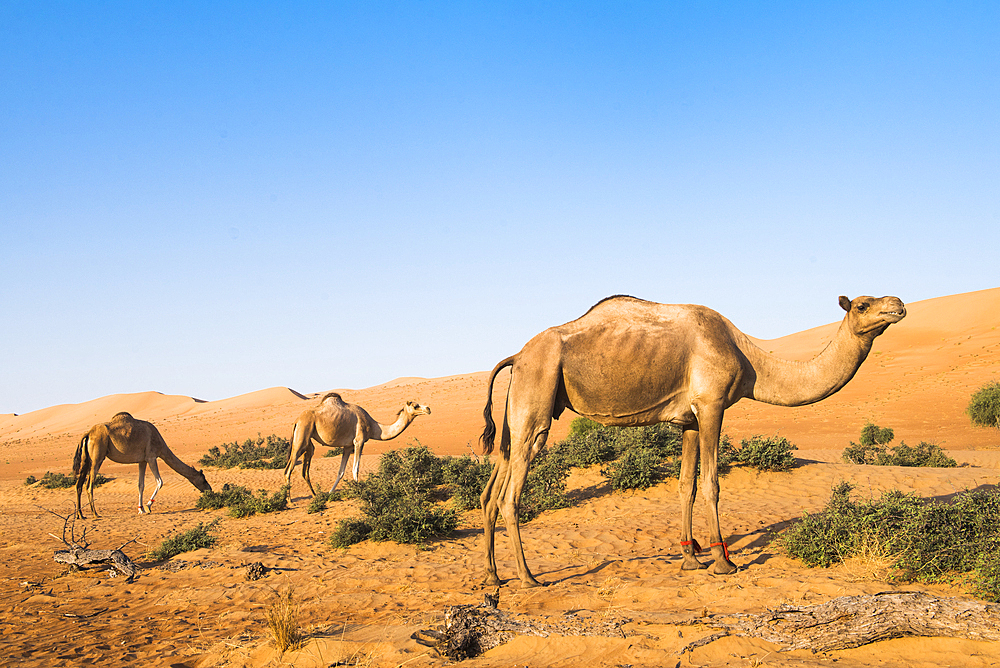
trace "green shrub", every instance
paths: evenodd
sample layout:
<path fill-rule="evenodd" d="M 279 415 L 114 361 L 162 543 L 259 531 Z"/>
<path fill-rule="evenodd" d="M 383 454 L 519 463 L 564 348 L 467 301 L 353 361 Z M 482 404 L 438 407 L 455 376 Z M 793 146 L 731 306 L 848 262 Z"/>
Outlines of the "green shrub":
<path fill-rule="evenodd" d="M 306 511 L 308 515 L 313 513 L 321 512 L 327 508 L 327 504 L 330 500 L 330 496 L 328 492 L 319 492 L 311 499 Z"/>
<path fill-rule="evenodd" d="M 795 459 L 791 453 L 798 448 L 784 437 L 766 437 L 758 435 L 754 435 L 741 440 L 740 448 L 734 454 L 735 462 L 755 468 L 762 471 L 787 471 L 794 465 Z"/>
<path fill-rule="evenodd" d="M 326 448 L 323 457 L 329 458 L 336 457 L 340 457 L 343 453 L 343 448 L 339 447 L 334 447 L 332 448 Z"/>
<path fill-rule="evenodd" d="M 343 547 L 366 539 L 404 543 L 422 543 L 431 538 L 450 534 L 459 523 L 455 509 L 436 506 L 432 501 L 432 495 L 443 481 L 443 463 L 423 445 L 384 453 L 380 458 L 378 471 L 351 485 L 351 491 L 361 502 L 362 518 L 348 518 L 339 522 L 331 539 L 331 546 Z"/>
<path fill-rule="evenodd" d="M 276 492 L 272 494 L 263 489 L 259 490 L 256 498 L 247 488 L 226 483 L 220 492 L 208 491 L 202 493 L 196 504 L 196 508 L 210 510 L 228 507 L 230 516 L 240 518 L 284 510 L 287 508 L 289 485 L 284 485 Z"/>
<path fill-rule="evenodd" d="M 894 434 L 891 428 L 881 428 L 871 423 L 867 423 L 861 433 L 860 443 L 850 442 L 850 446 L 843 451 L 842 456 L 844 462 L 865 465 L 923 467 L 957 467 L 957 461 L 947 456 L 941 447 L 932 443 L 922 442 L 914 447 L 908 446 L 903 442 L 889 450 L 886 446 L 893 440 Z"/>
<path fill-rule="evenodd" d="M 285 438 L 273 434 L 266 437 L 259 436 L 255 439 L 248 439 L 241 444 L 235 442 L 222 444 L 223 451 L 218 447 L 211 447 L 208 453 L 199 459 L 199 465 L 224 468 L 259 469 L 283 469 L 286 465 L 290 450 L 290 442 Z"/>
<path fill-rule="evenodd" d="M 329 542 L 332 547 L 339 548 L 345 548 L 368 539 L 372 530 L 368 522 L 360 518 L 345 518 L 339 522 L 330 538 Z"/>
<path fill-rule="evenodd" d="M 60 473 L 52 473 L 47 471 L 43 476 L 40 482 L 40 486 L 47 489 L 63 489 L 75 486 L 77 479 L 76 475 L 68 475 Z M 107 477 L 102 474 L 98 473 L 94 483 L 96 488 L 112 480 L 112 478 Z M 23 485 L 31 485 L 39 482 L 39 480 L 33 476 L 28 476 Z"/>
<path fill-rule="evenodd" d="M 966 411 L 974 425 L 992 427 L 1000 429 L 1000 380 L 983 386 L 973 394 L 967 407 Z"/>
<path fill-rule="evenodd" d="M 893 440 L 894 434 L 891 428 L 881 428 L 868 421 L 862 429 L 859 443 L 850 442 L 850 446 L 843 451 L 842 457 L 846 463 L 884 465 L 888 456 L 886 445 Z"/>
<path fill-rule="evenodd" d="M 442 474 L 444 482 L 451 486 L 452 497 L 458 510 L 463 511 L 479 507 L 481 494 L 491 475 L 493 466 L 488 458 L 474 458 L 467 454 L 460 457 L 449 457 L 444 460 L 442 468 Z"/>
<path fill-rule="evenodd" d="M 184 552 L 210 547 L 216 543 L 217 537 L 210 535 L 209 531 L 215 526 L 215 521 L 209 524 L 199 523 L 198 526 L 184 533 L 170 536 L 162 542 L 160 546 L 151 551 L 148 556 L 155 561 L 163 561 Z"/>
<path fill-rule="evenodd" d="M 826 508 L 815 515 L 806 515 L 782 534 L 778 542 L 791 556 L 801 559 L 806 565 L 824 567 L 874 549 L 877 553 L 888 557 L 897 579 L 930 582 L 970 580 L 972 589 L 979 597 L 1000 602 L 1000 530 L 1000 490 L 966 492 L 956 497 L 952 503 L 928 501 L 897 491 L 886 492 L 879 500 L 855 502 L 850 499 L 851 485 L 843 483 L 835 487 Z"/>
<path fill-rule="evenodd" d="M 914 447 L 908 446 L 902 441 L 899 446 L 894 448 L 889 458 L 890 465 L 912 467 L 937 467 L 948 468 L 957 466 L 957 461 L 946 455 L 941 447 L 932 443 L 922 442 Z"/>
<path fill-rule="evenodd" d="M 659 455 L 653 448 L 640 447 L 625 451 L 620 457 L 601 469 L 601 473 L 609 482 L 612 488 L 616 490 L 639 489 L 646 489 L 660 482 L 666 475 L 663 465 L 664 458 Z"/>
<path fill-rule="evenodd" d="M 523 523 L 530 521 L 545 511 L 569 507 L 571 502 L 566 492 L 566 482 L 569 475 L 570 464 L 564 455 L 556 447 L 551 451 L 544 447 L 533 461 L 521 496 L 518 520 Z"/>
<path fill-rule="evenodd" d="M 416 494 L 423 491 L 428 491 L 444 482 L 442 460 L 434 455 L 426 446 L 418 445 L 384 453 L 380 458 L 377 475 L 389 485 L 397 487 L 405 494 Z"/>

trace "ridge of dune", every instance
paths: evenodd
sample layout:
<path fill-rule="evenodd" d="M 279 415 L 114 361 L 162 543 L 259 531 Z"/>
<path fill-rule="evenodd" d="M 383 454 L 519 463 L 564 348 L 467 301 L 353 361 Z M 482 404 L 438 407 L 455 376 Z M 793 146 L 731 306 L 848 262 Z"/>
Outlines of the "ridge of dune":
<path fill-rule="evenodd" d="M 92 425 L 105 422 L 117 412 L 128 412 L 137 417 L 149 420 L 183 414 L 206 402 L 188 396 L 178 395 L 167 395 L 153 391 L 135 393 L 115 394 L 76 404 L 63 404 L 18 415 L 0 415 L 0 438 L 11 440 L 36 437 L 69 431 L 85 431 Z"/>

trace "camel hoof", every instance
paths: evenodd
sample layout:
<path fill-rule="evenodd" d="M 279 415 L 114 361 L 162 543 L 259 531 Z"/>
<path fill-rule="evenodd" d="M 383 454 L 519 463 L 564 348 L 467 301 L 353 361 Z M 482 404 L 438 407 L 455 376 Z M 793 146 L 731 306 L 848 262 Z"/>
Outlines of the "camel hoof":
<path fill-rule="evenodd" d="M 699 561 L 693 557 L 686 556 L 683 561 L 681 566 L 681 570 L 696 570 L 707 569 L 708 565 L 703 563 Z"/>
<path fill-rule="evenodd" d="M 521 581 L 521 589 L 527 589 L 544 586 L 544 585 L 532 577 L 530 577 Z"/>
<path fill-rule="evenodd" d="M 734 573 L 738 570 L 737 566 L 728 560 L 716 560 L 713 570 L 713 573 L 719 575 L 726 575 Z"/>
<path fill-rule="evenodd" d="M 495 573 L 491 575 L 487 575 L 480 585 L 480 587 L 484 588 L 489 587 L 497 587 L 502 585 L 501 581 Z"/>

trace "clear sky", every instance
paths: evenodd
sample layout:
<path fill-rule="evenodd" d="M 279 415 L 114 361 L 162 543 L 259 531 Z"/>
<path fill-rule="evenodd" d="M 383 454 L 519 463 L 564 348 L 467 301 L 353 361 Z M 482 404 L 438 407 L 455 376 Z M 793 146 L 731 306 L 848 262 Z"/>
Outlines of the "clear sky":
<path fill-rule="evenodd" d="M 906 302 L 1000 286 L 1000 4 L 985 2 L 544 2 L 47 2 L 4 0 L 0 16 L 0 413 L 17 413 L 119 393 L 153 390 L 216 400 L 278 385 L 304 392 L 368 387 L 402 376 L 436 377 L 489 369 L 544 328 L 574 319 L 603 297 L 621 292 L 660 302 L 706 304 L 755 337 L 774 338 L 841 319 L 837 296 L 896 294 Z"/>

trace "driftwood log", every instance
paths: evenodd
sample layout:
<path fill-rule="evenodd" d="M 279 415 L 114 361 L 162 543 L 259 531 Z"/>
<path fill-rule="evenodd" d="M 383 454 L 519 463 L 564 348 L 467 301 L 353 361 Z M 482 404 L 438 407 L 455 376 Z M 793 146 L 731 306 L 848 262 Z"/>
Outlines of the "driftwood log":
<path fill-rule="evenodd" d="M 445 623 L 443 631 L 434 629 L 417 631 L 411 637 L 421 644 L 435 649 L 438 654 L 456 660 L 471 658 L 505 643 L 517 635 L 530 635 L 546 638 L 551 635 L 625 637 L 621 627 L 632 620 L 618 617 L 585 618 L 578 615 L 566 615 L 555 621 L 550 619 L 542 620 L 511 614 L 497 609 L 498 594 L 485 594 L 484 604 L 448 606 L 445 611 Z"/>
<path fill-rule="evenodd" d="M 895 591 L 872 595 L 840 597 L 822 604 L 800 607 L 788 605 L 759 614 L 741 613 L 715 614 L 671 621 L 675 625 L 706 626 L 720 631 L 690 643 L 681 649 L 680 655 L 727 636 L 754 637 L 779 645 L 779 651 L 807 649 L 816 652 L 849 649 L 884 640 L 908 636 L 949 637 L 987 641 L 1000 641 L 1000 605 L 959 598 L 943 598 L 920 592 Z M 574 614 L 544 620 L 497 610 L 497 595 L 486 594 L 484 604 L 446 607 L 444 629 L 419 630 L 410 637 L 453 660 L 471 658 L 505 643 L 517 635 L 627 637 L 621 627 L 633 620 L 625 618 L 600 616 L 589 618 Z"/>
<path fill-rule="evenodd" d="M 68 549 L 55 551 L 54 560 L 59 563 L 67 564 L 73 567 L 83 569 L 93 566 L 108 568 L 125 576 L 127 582 L 132 582 L 139 571 L 136 565 L 122 552 L 122 548 L 135 540 L 129 541 L 115 549 L 109 550 L 89 550 L 90 543 L 86 541 L 86 528 L 78 544 L 75 534 L 75 515 L 65 517 L 45 508 L 45 510 L 63 520 L 63 529 L 61 538 L 50 534 L 64 543 Z M 67 529 L 70 533 L 70 539 L 66 537 Z"/>
<path fill-rule="evenodd" d="M 807 649 L 815 652 L 854 648 L 877 641 L 909 636 L 948 637 L 992 641 L 1000 640 L 1000 605 L 958 598 L 942 598 L 920 592 L 884 592 L 868 596 L 843 596 L 819 605 L 799 607 L 784 605 L 775 610 L 760 614 L 735 613 L 711 615 L 690 620 L 688 624 L 699 624 L 721 629 L 719 632 L 689 644 L 681 650 L 681 654 L 729 635 L 757 638 L 780 645 L 780 651 Z"/>
<path fill-rule="evenodd" d="M 134 563 L 120 549 L 106 550 L 93 550 L 77 545 L 72 545 L 66 550 L 57 550 L 54 555 L 54 561 L 66 564 L 82 569 L 93 566 L 102 566 L 111 568 L 125 576 L 127 582 L 133 582 L 138 570 Z"/>

